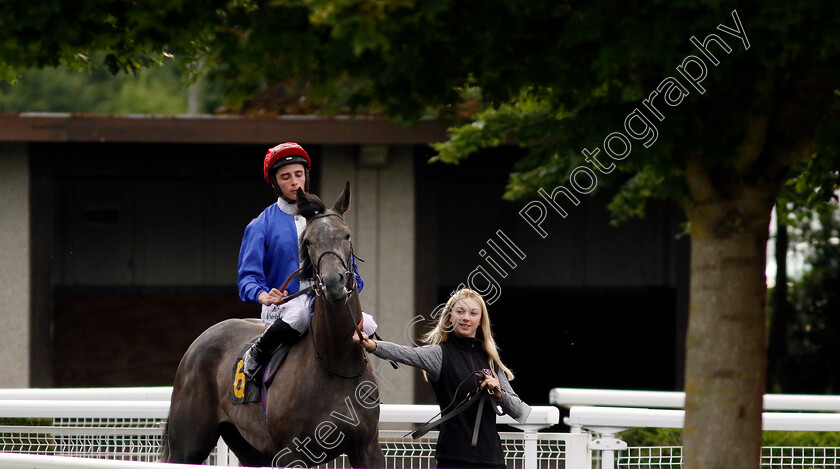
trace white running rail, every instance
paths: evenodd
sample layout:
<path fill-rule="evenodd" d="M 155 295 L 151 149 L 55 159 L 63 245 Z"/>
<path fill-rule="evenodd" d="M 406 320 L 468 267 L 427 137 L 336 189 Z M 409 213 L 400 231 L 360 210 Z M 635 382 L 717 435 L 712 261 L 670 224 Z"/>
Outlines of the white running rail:
<path fill-rule="evenodd" d="M 602 406 L 625 407 L 661 408 L 684 409 L 685 392 L 653 391 L 612 390 L 573 388 L 552 388 L 549 394 L 549 403 L 568 408 L 575 406 Z M 816 395 L 803 395 L 765 394 L 763 401 L 764 410 L 773 411 L 789 411 L 840 412 L 840 396 Z"/>
<path fill-rule="evenodd" d="M 555 388 L 550 391 L 550 403 L 569 409 L 569 416 L 563 419 L 575 434 L 587 430 L 601 435 L 589 445 L 592 450 L 601 451 L 602 469 L 614 469 L 616 451 L 628 450 L 626 443 L 615 437 L 617 433 L 632 428 L 683 428 L 685 394 L 681 392 L 609 390 L 562 388 Z M 840 400 L 840 396 L 765 394 L 763 402 L 765 410 L 788 412 L 763 412 L 762 417 L 762 428 L 767 431 L 840 431 Z M 795 452 L 799 450 L 825 450 L 834 454 L 837 448 L 790 448 Z M 839 467 L 831 463 L 829 465 L 808 467 Z"/>
<path fill-rule="evenodd" d="M 63 419 L 139 419 L 149 421 L 161 421 L 167 417 L 172 387 L 148 387 L 144 388 L 88 388 L 66 389 L 0 389 L 0 417 Z M 538 469 L 538 447 L 549 434 L 538 434 L 538 431 L 560 423 L 559 410 L 553 406 L 534 406 L 525 424 L 519 424 L 507 415 L 496 418 L 500 424 L 507 424 L 522 431 L 521 437 L 515 438 L 521 441 L 523 464 L 523 469 Z M 435 405 L 412 405 L 382 404 L 379 422 L 413 424 L 424 423 L 437 415 L 440 409 Z M 569 468 L 589 468 L 588 435 L 573 435 L 563 434 L 566 438 L 562 441 L 564 457 Z M 0 452 L 0 467 L 14 467 L 25 458 Z M 42 464 L 53 464 L 54 460 L 38 459 Z M 223 449 L 219 459 L 228 459 L 222 453 L 227 450 L 220 444 Z M 85 461 L 68 461 L 68 464 L 81 464 Z M 411 430 L 411 425 L 407 425 L 407 431 Z"/>
<path fill-rule="evenodd" d="M 195 469 L 202 466 L 190 465 L 118 460 L 112 460 L 33 454 L 0 453 L 0 467 L 9 468 L 29 469 L 33 468 L 40 469 L 66 469 L 71 468 L 94 469 L 175 469 L 181 468 L 188 469 Z"/>
<path fill-rule="evenodd" d="M 679 410 L 576 406 L 570 408 L 570 414 L 566 421 L 569 426 L 589 429 L 604 434 L 614 434 L 630 428 L 683 428 L 685 411 Z M 840 431 L 840 414 L 832 413 L 793 413 L 763 412 L 762 417 L 762 428 L 766 431 L 826 431 L 833 432 Z"/>
<path fill-rule="evenodd" d="M 136 387 L 114 388 L 30 388 L 0 389 L 0 401 L 15 400 L 77 400 L 100 401 L 114 400 L 131 401 L 167 401 L 171 400 L 172 386 L 160 387 Z"/>
<path fill-rule="evenodd" d="M 25 400 L 21 399 L 0 401 L 0 417 L 23 418 L 130 418 L 165 419 L 168 415 L 170 401 L 79 400 Z M 435 405 L 417 405 L 381 404 L 380 423 L 424 423 L 437 415 L 440 409 Z M 526 431 L 543 429 L 559 423 L 559 410 L 552 406 L 534 406 L 527 420 L 523 425 L 506 415 L 496 417 L 499 424 L 507 424 Z"/>

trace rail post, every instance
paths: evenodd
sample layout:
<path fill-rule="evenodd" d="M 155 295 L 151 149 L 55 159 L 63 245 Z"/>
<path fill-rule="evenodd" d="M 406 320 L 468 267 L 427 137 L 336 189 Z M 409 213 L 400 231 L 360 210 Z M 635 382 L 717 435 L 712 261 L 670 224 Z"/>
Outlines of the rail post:
<path fill-rule="evenodd" d="M 590 450 L 591 434 L 584 432 L 575 432 L 570 433 L 566 445 L 566 469 L 592 469 L 592 454 Z"/>
<path fill-rule="evenodd" d="M 593 451 L 601 451 L 601 455 L 602 469 L 615 469 L 615 452 L 628 449 L 628 445 L 623 441 L 615 437 L 616 430 L 620 431 L 625 429 L 606 429 L 597 430 L 593 429 L 590 430 L 601 432 L 601 437 L 591 441 L 589 448 Z"/>
<path fill-rule="evenodd" d="M 538 431 L 559 423 L 559 409 L 552 406 L 538 406 L 531 409 L 528 421 L 532 423 L 518 424 L 513 422 L 511 426 L 524 432 L 524 469 L 538 469 Z"/>
<path fill-rule="evenodd" d="M 545 426 L 539 425 L 516 425 L 515 427 L 523 431 L 524 445 L 524 465 L 523 469 L 538 469 L 538 430 Z"/>

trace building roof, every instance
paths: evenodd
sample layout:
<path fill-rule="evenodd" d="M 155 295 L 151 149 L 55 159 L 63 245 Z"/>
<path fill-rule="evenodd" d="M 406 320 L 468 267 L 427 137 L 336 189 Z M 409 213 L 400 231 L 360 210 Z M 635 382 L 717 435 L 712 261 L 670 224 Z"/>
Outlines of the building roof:
<path fill-rule="evenodd" d="M 174 116 L 148 115 L 103 115 L 60 113 L 22 113 L 18 114 L 0 114 L 0 142 L 138 142 L 161 143 L 260 143 L 290 140 L 312 144 L 423 144 L 446 140 L 445 126 L 434 120 L 424 120 L 411 127 L 373 116 L 337 116 L 333 117 L 305 116 L 178 115 Z"/>

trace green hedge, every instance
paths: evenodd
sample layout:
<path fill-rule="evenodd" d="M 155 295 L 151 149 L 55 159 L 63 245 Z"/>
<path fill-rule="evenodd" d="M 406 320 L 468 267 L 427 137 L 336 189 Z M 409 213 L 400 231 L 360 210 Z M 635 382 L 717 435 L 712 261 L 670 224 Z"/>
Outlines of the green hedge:
<path fill-rule="evenodd" d="M 763 435 L 763 446 L 792 446 L 815 447 L 840 447 L 840 432 L 817 432 L 795 431 L 766 431 Z M 626 430 L 617 435 L 631 447 L 640 446 L 680 446 L 682 442 L 681 429 L 650 428 L 638 428 Z"/>
<path fill-rule="evenodd" d="M 0 426 L 52 426 L 53 422 L 52 418 L 9 418 L 0 418 Z"/>

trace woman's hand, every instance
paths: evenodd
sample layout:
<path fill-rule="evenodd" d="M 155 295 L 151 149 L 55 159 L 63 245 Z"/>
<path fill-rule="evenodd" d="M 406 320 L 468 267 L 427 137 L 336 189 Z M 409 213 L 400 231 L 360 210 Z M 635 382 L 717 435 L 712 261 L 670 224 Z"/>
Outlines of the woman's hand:
<path fill-rule="evenodd" d="M 476 375 L 480 378 L 484 378 L 480 385 L 480 389 L 489 389 L 499 401 L 502 399 L 502 393 L 500 383 L 496 377 L 479 374 Z"/>
<path fill-rule="evenodd" d="M 354 342 L 361 345 L 365 350 L 369 352 L 373 352 L 377 347 L 376 341 L 369 338 L 368 335 L 363 332 L 361 332 L 362 339 L 360 339 L 358 333 L 354 332 L 352 338 Z"/>
<path fill-rule="evenodd" d="M 273 287 L 268 293 L 264 291 L 259 294 L 258 299 L 259 303 L 266 306 L 275 305 L 280 304 L 284 298 L 288 295 L 287 290 L 281 291 Z"/>

